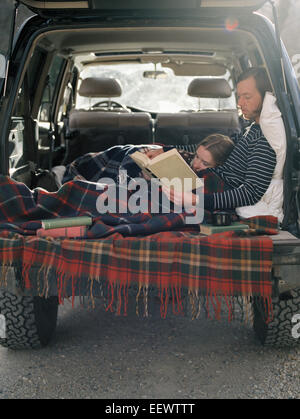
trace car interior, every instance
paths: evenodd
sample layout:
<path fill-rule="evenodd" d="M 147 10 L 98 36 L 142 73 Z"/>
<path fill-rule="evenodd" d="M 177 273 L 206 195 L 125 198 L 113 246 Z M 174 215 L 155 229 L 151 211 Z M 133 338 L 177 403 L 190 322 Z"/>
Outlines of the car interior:
<path fill-rule="evenodd" d="M 41 32 L 30 47 L 11 121 L 9 144 L 10 176 L 31 186 L 31 171 L 38 169 L 51 169 L 58 165 L 66 165 L 85 153 L 102 151 L 115 145 L 126 144 L 166 144 L 192 151 L 201 140 L 210 133 L 217 132 L 229 135 L 239 132 L 246 122 L 239 116 L 236 106 L 236 95 L 235 86 L 238 75 L 248 66 L 264 66 L 264 57 L 256 40 L 251 33 L 241 29 L 181 27 L 163 28 L 152 27 L 108 28 L 79 28 L 73 29 L 59 29 Z M 130 87 L 124 85 L 108 70 L 103 77 L 103 70 L 120 64 L 129 65 L 140 66 L 143 79 L 151 79 L 152 85 L 151 92 L 155 97 L 151 110 L 144 104 L 149 93 L 143 91 L 143 86 L 137 84 L 133 75 Z M 161 109 L 158 105 L 163 101 L 160 97 L 162 89 L 155 84 L 169 71 L 175 80 L 188 79 L 183 90 L 177 93 L 177 84 L 172 82 L 172 89 L 179 105 L 176 110 L 170 104 Z M 121 98 L 123 93 L 133 93 L 136 89 L 140 102 L 138 106 L 126 103 Z M 195 106 L 188 110 L 184 104 L 187 99 L 194 101 Z M 149 64 L 154 71 L 143 71 L 145 64 Z M 89 68 L 93 68 L 92 76 L 85 77 Z M 80 100 L 85 100 L 85 105 L 79 104 Z M 166 77 L 165 85 L 171 83 Z"/>
<path fill-rule="evenodd" d="M 209 314 L 208 303 L 213 306 L 217 319 L 226 303 L 229 321 L 233 317 L 235 296 L 244 316 L 252 304 L 254 329 L 260 340 L 266 345 L 294 343 L 290 335 L 291 316 L 299 309 L 299 251 L 299 186 L 300 174 L 299 143 L 300 121 L 297 109 L 300 105 L 299 87 L 290 61 L 281 41 L 274 4 L 274 30 L 271 21 L 255 12 L 265 2 L 261 0 L 142 1 L 104 0 L 4 1 L 10 14 L 3 12 L 0 19 L 3 34 L 4 48 L 0 50 L 1 129 L 2 223 L 2 255 L 1 312 L 7 320 L 7 336 L 0 338 L 0 345 L 13 348 L 38 347 L 49 342 L 56 326 L 58 304 L 68 297 L 88 296 L 94 305 L 94 297 L 105 297 L 106 311 L 127 312 L 127 290 L 134 290 L 137 315 L 143 299 L 145 316 L 148 315 L 148 293 L 159 291 L 161 317 L 166 317 L 168 302 L 179 314 L 183 302 L 196 319 L 202 308 Z M 239 218 L 249 220 L 249 233 L 201 238 L 201 221 L 195 221 L 196 231 L 185 231 L 188 223 L 172 209 L 171 214 L 152 210 L 152 196 L 140 214 L 118 205 L 116 210 L 107 205 L 108 214 L 97 205 L 110 200 L 127 203 L 130 189 L 122 187 L 128 180 L 120 168 L 133 161 L 123 155 L 130 147 L 122 149 L 122 162 L 113 155 L 115 150 L 92 157 L 86 153 L 100 153 L 114 146 L 129 145 L 147 147 L 160 145 L 173 146 L 192 159 L 190 154 L 204 138 L 213 133 L 235 136 L 249 126 L 238 109 L 237 84 L 240 75 L 252 66 L 266 69 L 273 92 L 266 93 L 260 114 L 261 130 L 276 154 L 276 166 L 268 189 L 258 204 L 265 204 L 261 210 L 246 216 L 237 211 L 254 206 L 235 207 L 235 211 L 216 211 L 208 221 Z M 75 227 L 87 213 L 92 227 L 73 240 L 56 241 L 55 237 L 69 237 L 66 230 L 49 237 L 44 224 L 47 218 L 55 231 L 61 218 L 72 218 L 69 225 Z M 28 5 L 31 15 L 17 27 L 18 3 Z M 264 166 L 252 164 L 257 176 L 271 166 L 267 157 L 259 150 Z M 241 146 L 237 164 L 254 162 L 254 152 L 248 159 Z M 117 180 L 119 197 L 107 192 L 111 180 Z M 271 107 L 264 107 L 268 96 L 276 109 L 275 125 Z M 219 198 L 208 191 L 204 198 Z M 196 210 L 204 206 L 196 198 Z M 97 179 L 88 179 L 91 170 Z M 211 204 L 211 208 L 231 206 Z M 270 202 L 261 202 L 266 195 Z M 36 233 L 44 229 L 42 237 Z M 247 176 L 240 182 L 247 183 Z"/>

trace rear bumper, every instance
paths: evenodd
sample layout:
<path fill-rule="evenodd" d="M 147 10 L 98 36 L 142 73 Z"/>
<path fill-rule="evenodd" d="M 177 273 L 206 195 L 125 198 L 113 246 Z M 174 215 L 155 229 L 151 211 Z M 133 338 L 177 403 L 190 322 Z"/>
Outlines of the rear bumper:
<path fill-rule="evenodd" d="M 300 288 L 300 240 L 288 232 L 286 231 L 282 231 L 277 235 L 272 237 L 274 246 L 273 261 L 273 275 L 275 282 L 277 282 L 279 293 L 281 293 L 296 288 Z"/>

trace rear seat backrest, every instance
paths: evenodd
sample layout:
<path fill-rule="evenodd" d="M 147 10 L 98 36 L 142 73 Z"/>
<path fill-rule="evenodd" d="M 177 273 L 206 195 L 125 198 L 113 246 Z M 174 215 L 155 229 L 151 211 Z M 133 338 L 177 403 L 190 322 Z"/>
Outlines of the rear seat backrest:
<path fill-rule="evenodd" d="M 152 121 L 150 116 L 147 112 L 134 113 L 121 108 L 105 111 L 96 108 L 94 109 L 76 109 L 71 111 L 69 117 L 70 148 L 72 148 L 68 161 L 88 152 L 95 152 L 102 151 L 112 146 L 120 144 L 131 144 L 152 143 L 153 139 L 152 126 Z M 111 78 L 100 78 L 92 77 L 83 80 L 78 93 L 83 96 L 96 98 L 106 98 L 119 97 L 122 93 L 122 89 L 118 80 Z"/>
<path fill-rule="evenodd" d="M 239 131 L 239 120 L 237 112 L 210 112 L 188 113 L 180 113 L 176 114 L 166 113 L 161 113 L 157 115 L 155 130 L 155 141 L 166 144 L 175 145 L 181 145 L 188 146 L 197 144 L 207 136 L 214 133 L 219 133 L 230 136 Z M 188 149 L 189 147 L 185 147 L 183 148 Z M 192 149 L 195 147 L 190 147 Z"/>
<path fill-rule="evenodd" d="M 213 133 L 220 133 L 230 136 L 240 131 L 239 119 L 237 109 L 227 110 L 207 111 L 172 113 L 158 113 L 155 126 L 155 141 L 161 143 L 173 145 L 193 151 L 198 143 L 207 136 Z M 197 78 L 192 81 L 188 87 L 188 94 L 193 97 L 206 98 L 226 98 L 231 96 L 231 89 L 228 83 L 225 79 L 213 78 Z"/>
<path fill-rule="evenodd" d="M 129 144 L 148 144 L 152 142 L 152 122 L 149 113 L 128 113 L 106 112 L 98 113 L 94 112 L 76 115 L 74 111 L 70 116 L 70 131 L 79 140 L 77 145 L 80 149 L 80 154 L 102 151 L 114 145 Z"/>

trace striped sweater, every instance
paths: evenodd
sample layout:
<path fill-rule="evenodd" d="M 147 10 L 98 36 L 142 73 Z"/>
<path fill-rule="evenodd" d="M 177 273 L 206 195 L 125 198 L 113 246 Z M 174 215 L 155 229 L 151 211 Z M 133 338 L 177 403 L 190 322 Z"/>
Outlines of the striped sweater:
<path fill-rule="evenodd" d="M 229 189 L 219 193 L 214 193 L 211 202 L 213 209 L 233 209 L 240 206 L 253 205 L 260 200 L 266 191 L 271 181 L 276 163 L 276 154 L 264 136 L 259 125 L 254 123 L 244 131 L 245 132 L 232 139 L 237 141 L 236 146 L 224 164 L 214 169 L 210 169 L 220 176 L 225 182 Z"/>

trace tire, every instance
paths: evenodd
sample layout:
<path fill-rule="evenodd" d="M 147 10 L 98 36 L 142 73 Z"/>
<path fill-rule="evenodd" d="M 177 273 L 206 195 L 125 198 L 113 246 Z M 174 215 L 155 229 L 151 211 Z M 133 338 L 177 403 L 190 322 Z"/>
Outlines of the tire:
<path fill-rule="evenodd" d="M 0 325 L 2 326 L 0 332 L 0 345 L 7 348 L 14 349 L 39 348 L 47 345 L 50 341 L 56 328 L 58 308 L 58 301 L 57 297 L 51 297 L 47 299 L 39 297 L 27 297 L 17 296 L 8 292 L 0 292 Z"/>
<path fill-rule="evenodd" d="M 266 317 L 264 304 L 261 299 L 255 298 L 252 304 L 254 317 L 253 320 L 253 325 L 255 334 L 263 345 L 271 347 L 294 347 L 300 344 L 300 338 L 293 337 L 293 328 L 295 325 L 292 320 L 294 315 L 300 314 L 300 289 L 295 289 L 280 295 L 280 296 L 273 300 L 273 318 L 268 324 L 266 321 Z"/>

